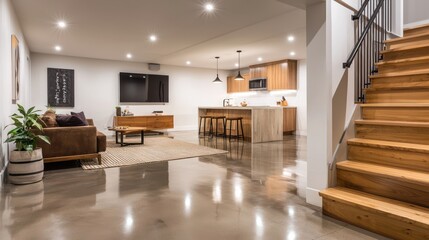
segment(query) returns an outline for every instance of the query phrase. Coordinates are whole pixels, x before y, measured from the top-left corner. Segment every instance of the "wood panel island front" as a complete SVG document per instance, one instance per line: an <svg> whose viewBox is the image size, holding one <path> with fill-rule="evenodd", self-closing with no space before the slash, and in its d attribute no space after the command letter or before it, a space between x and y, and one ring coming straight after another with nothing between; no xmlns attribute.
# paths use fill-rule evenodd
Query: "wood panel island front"
<svg viewBox="0 0 429 240"><path fill-rule="evenodd" d="M233 117L243 117L243 125L244 139L253 143L257 143L283 140L283 133L292 134L296 129L296 107L251 107L199 107L199 117L204 115L215 116L224 116L228 118ZM220 121L218 128L222 133L223 127ZM236 133L236 126L232 125L232 132Z"/></svg>

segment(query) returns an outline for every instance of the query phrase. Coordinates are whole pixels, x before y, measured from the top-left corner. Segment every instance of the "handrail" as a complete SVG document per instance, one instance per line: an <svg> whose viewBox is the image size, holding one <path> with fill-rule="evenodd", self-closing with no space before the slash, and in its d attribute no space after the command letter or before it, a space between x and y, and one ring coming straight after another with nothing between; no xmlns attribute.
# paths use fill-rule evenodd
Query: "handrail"
<svg viewBox="0 0 429 240"><path fill-rule="evenodd" d="M352 15L352 20L358 20L362 15L365 9L369 2L369 0L365 0L365 1L362 5L358 12L356 14Z"/></svg>
<svg viewBox="0 0 429 240"><path fill-rule="evenodd" d="M352 64L354 59L355 59L356 55L361 47L364 40L372 26L372 25L377 17L379 12L385 1L386 0L380 0L379 3L376 8L373 15L371 17L364 29L364 30L357 43L354 47L352 52L345 63L343 63L343 68L350 68Z"/></svg>

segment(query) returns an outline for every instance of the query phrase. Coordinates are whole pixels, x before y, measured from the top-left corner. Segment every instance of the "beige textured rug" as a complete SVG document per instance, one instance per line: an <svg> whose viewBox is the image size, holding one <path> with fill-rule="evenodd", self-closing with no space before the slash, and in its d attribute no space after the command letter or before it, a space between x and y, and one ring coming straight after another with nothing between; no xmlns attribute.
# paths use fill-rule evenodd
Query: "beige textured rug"
<svg viewBox="0 0 429 240"><path fill-rule="evenodd" d="M120 147L120 145L110 141L107 142L107 148L106 152L102 153L102 164L99 166L96 160L81 160L81 167L86 170L106 168L123 166L156 162L180 159L202 156L228 153L225 151L207 147L189 143L164 137L150 137L145 139L145 145L132 145ZM126 141L131 141L127 139Z"/></svg>

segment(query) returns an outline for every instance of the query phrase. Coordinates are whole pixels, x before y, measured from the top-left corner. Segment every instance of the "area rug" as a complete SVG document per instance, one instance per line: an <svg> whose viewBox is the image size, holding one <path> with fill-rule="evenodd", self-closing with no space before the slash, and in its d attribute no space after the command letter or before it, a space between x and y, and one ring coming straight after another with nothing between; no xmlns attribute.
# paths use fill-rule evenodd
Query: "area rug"
<svg viewBox="0 0 429 240"><path fill-rule="evenodd" d="M195 157L227 153L227 151L220 150L185 142L164 137L151 137L145 139L145 145L131 145L122 147L114 142L108 141L107 144L107 152L101 153L102 159L102 164L98 165L96 159L92 160L81 160L81 167L86 170L98 169L131 165L173 160Z"/></svg>

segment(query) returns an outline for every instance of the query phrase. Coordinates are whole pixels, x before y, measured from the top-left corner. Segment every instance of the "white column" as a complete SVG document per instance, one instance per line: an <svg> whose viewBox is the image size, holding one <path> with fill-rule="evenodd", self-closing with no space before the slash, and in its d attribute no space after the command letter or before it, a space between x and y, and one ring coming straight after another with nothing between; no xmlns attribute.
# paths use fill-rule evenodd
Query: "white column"
<svg viewBox="0 0 429 240"><path fill-rule="evenodd" d="M306 15L307 29L307 102L308 125L307 144L307 178L306 201L310 204L318 206L322 205L321 199L318 195L319 191L328 187L328 163L332 154L332 82L330 76L330 34L328 34L330 23L328 16L330 16L330 1L313 4L307 7Z"/></svg>

